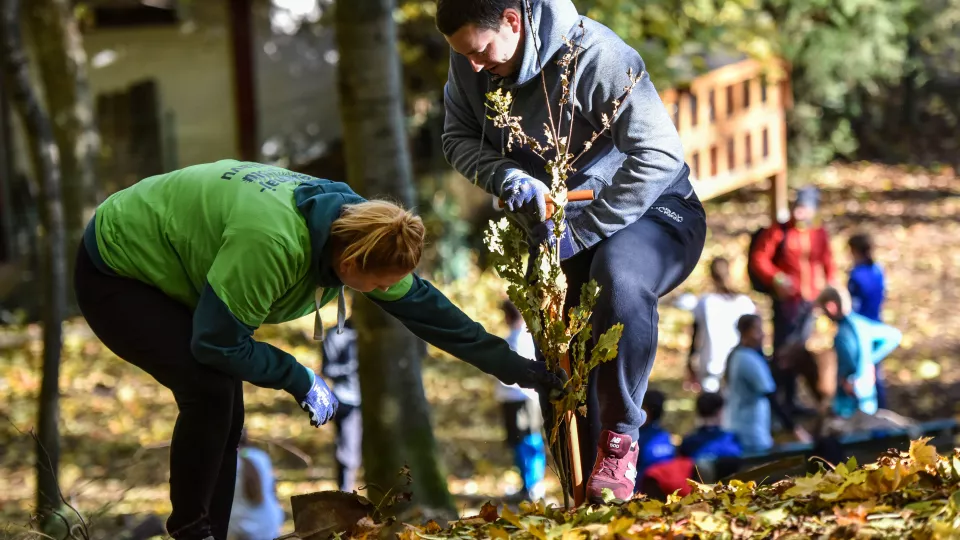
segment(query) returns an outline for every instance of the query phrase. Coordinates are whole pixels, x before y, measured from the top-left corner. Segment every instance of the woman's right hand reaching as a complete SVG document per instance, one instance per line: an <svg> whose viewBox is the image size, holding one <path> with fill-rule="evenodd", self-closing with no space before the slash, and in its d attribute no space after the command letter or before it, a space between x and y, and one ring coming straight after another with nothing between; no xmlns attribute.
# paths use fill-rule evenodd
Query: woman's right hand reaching
<svg viewBox="0 0 960 540"><path fill-rule="evenodd" d="M311 387L306 396L297 400L301 408L309 414L310 418L310 424L315 427L320 427L333 418L339 405L338 401L330 389L321 377L316 376L313 371L308 369L310 371L312 382Z"/></svg>
<svg viewBox="0 0 960 540"><path fill-rule="evenodd" d="M568 375L561 368L560 375L548 370L545 363L533 360L526 360L526 364L517 376L517 384L522 387L536 390L540 394L547 396L551 399L560 399L565 393L564 386Z"/></svg>

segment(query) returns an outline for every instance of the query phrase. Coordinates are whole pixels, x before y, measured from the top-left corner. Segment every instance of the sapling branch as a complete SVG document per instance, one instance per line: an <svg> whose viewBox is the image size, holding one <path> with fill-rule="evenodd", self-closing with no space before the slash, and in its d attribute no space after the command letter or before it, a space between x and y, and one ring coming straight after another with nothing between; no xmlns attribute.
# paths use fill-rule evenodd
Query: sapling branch
<svg viewBox="0 0 960 540"><path fill-rule="evenodd" d="M582 49L581 47L585 32L585 31L582 19L578 26L580 32L580 36L575 48L576 52L573 59L574 63L573 73L576 75L578 67L579 53ZM567 140L572 142L573 134L573 114L575 110L576 82L576 76L572 82L573 87L570 93L574 96L574 100L571 104L571 119L569 123L568 137Z"/></svg>
<svg viewBox="0 0 960 540"><path fill-rule="evenodd" d="M543 71L542 61L540 51L540 45L538 42L536 32L531 32L533 38L534 50L536 51L537 65L540 76L546 102L546 106L548 114L549 123L549 127L552 132L551 139L555 141L558 139L556 125L552 113L552 108L549 102L549 94L545 75ZM536 28L533 23L532 2L527 1L526 3L526 14L530 29Z"/></svg>
<svg viewBox="0 0 960 540"><path fill-rule="evenodd" d="M614 325L597 338L588 352L593 330L589 321L600 290L594 281L585 284L580 292L580 303L565 314L563 309L567 295L567 283L560 266L559 242L531 246L524 232L506 218L492 224L484 237L497 273L508 282L507 295L520 311L549 369L557 371L563 355L569 355L571 367L564 397L554 403L558 410L555 425L551 426L550 445L555 444L566 412L585 409L586 385L590 371L599 364L616 357L618 342L623 330L622 325ZM582 22L578 27L581 31L576 43L565 37L568 49L558 61L561 71L560 124L554 123L545 74L540 70L549 122L543 125L545 141L541 143L524 131L521 117L512 114L513 95L501 89L488 93L486 105L495 126L508 131L508 150L514 143L524 146L545 161L545 169L550 175L551 196L555 204L552 233L558 240L562 237L566 224L564 217L567 198L566 180L573 171L573 113L575 109L577 68L585 32ZM577 158L587 151L595 140L609 128L615 120L622 104L643 75L634 76L632 70L627 73L630 84L624 87L624 94L613 102L611 115L602 115L603 128L584 143ZM570 105L570 123L566 137L559 136L566 105ZM532 29L532 13L528 8L527 15ZM547 152L555 151L549 160Z"/></svg>
<svg viewBox="0 0 960 540"><path fill-rule="evenodd" d="M630 84L624 87L624 92L620 98L616 99L612 102L613 106L612 112L609 116L605 113L601 114L602 129L598 132L594 132L589 141L586 141L582 150L570 163L571 167L591 148L596 139L610 128L618 116L621 107L623 103L630 95L635 87L642 79L647 72L641 71L638 75L634 76L632 68L628 68L627 74Z"/></svg>
<svg viewBox="0 0 960 540"><path fill-rule="evenodd" d="M540 157L545 159L544 154L547 149L536 140L525 133L520 125L521 117L510 115L513 97L511 93L503 93L500 88L494 92L488 93L485 106L494 112L493 116L486 116L494 123L495 127L508 130L507 137L507 151L512 150L515 141L520 144L524 144Z"/></svg>

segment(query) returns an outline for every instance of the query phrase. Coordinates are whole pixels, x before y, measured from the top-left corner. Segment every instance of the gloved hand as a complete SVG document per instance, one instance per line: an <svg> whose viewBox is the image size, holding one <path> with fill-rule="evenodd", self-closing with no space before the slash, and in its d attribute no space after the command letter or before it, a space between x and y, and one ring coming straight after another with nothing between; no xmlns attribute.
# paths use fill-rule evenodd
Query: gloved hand
<svg viewBox="0 0 960 540"><path fill-rule="evenodd" d="M519 374L517 383L520 387L533 389L543 396L547 396L550 399L559 399L565 394L564 385L568 377L566 373L561 369L559 375L548 370L545 362L529 360L525 360L527 363Z"/></svg>
<svg viewBox="0 0 960 540"><path fill-rule="evenodd" d="M538 246L545 242L553 249L558 240L554 230L555 224L553 219L549 219L539 224L532 229L530 233L531 241L532 246ZM559 239L559 252L561 261L565 260L576 254L579 250L571 234L569 226L564 226L563 231Z"/></svg>
<svg viewBox="0 0 960 540"><path fill-rule="evenodd" d="M309 414L310 418L310 424L315 427L320 427L333 418L339 405L338 401L330 389L321 377L317 377L312 370L307 369L311 375L312 385L305 397L297 399L301 408Z"/></svg>
<svg viewBox="0 0 960 540"><path fill-rule="evenodd" d="M546 220L546 197L549 193L549 189L543 182L522 173L517 173L503 181L501 198L509 211L517 213L522 212L536 217L538 223Z"/></svg>

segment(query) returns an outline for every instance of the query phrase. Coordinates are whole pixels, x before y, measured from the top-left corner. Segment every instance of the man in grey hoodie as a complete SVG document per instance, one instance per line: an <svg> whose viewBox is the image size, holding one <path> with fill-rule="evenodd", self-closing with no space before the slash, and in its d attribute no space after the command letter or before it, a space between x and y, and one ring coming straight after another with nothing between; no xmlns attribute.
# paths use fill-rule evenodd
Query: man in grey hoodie
<svg viewBox="0 0 960 540"><path fill-rule="evenodd" d="M658 299L680 285L695 267L703 248L706 230L704 210L690 183L679 135L648 76L644 76L624 101L610 129L588 147L592 133L602 131L605 118L630 84L628 72L645 73L644 61L610 29L579 14L570 0L438 0L436 23L452 48L445 97L444 154L453 167L468 179L505 202L508 216L528 232L532 244L548 237L553 225L545 217L545 198L550 180L543 161L526 147L506 148L506 131L495 128L487 118L484 94L499 87L513 95L512 115L521 116L526 134L540 134L551 117L558 122L562 67L556 63L568 50L564 37L581 48L571 69L573 109L564 108L563 126L574 125L569 151L576 156L586 147L566 185L569 190L593 190L596 200L567 204L565 233L559 240L562 267L569 283L568 306L578 302L582 283L594 278L602 289L592 320L595 337L617 322L625 325L616 361L603 364L592 373L589 383L587 429L582 429L581 452L584 470L593 469L586 487L590 500L602 500L602 489L609 488L622 500L631 497L636 478L637 434L646 417L641 407L657 347Z"/></svg>

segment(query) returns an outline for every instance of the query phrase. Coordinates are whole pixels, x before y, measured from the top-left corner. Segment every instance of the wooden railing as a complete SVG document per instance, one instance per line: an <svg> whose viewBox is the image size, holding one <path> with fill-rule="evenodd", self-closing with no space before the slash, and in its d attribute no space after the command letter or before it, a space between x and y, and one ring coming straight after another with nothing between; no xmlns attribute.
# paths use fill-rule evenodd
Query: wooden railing
<svg viewBox="0 0 960 540"><path fill-rule="evenodd" d="M757 182L770 180L771 215L775 219L784 212L786 204L787 151L786 138L786 111L792 104L790 86L784 69L778 70L776 83L769 68L782 66L765 65L755 60L747 59L712 70L692 80L688 87L663 91L661 96L681 136L695 189L703 201Z"/></svg>

